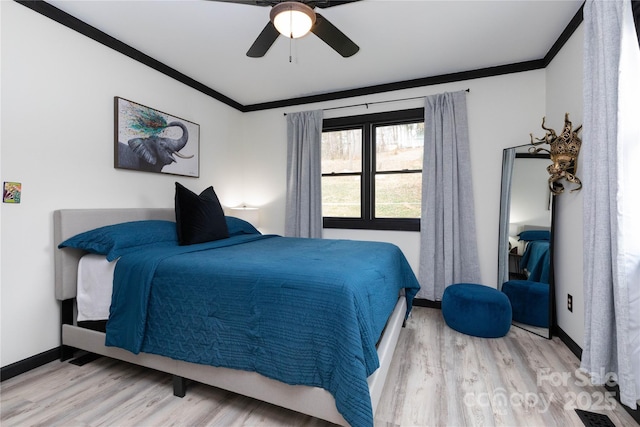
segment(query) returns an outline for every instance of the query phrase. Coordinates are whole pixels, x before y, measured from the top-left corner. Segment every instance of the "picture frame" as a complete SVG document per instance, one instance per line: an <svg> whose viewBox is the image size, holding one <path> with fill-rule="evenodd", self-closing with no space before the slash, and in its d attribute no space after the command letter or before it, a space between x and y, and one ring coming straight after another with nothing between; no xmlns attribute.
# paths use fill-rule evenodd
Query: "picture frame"
<svg viewBox="0 0 640 427"><path fill-rule="evenodd" d="M115 134L114 143L114 168L168 174L192 177L199 177L199 146L200 126L192 122L117 96L114 99Z"/></svg>
<svg viewBox="0 0 640 427"><path fill-rule="evenodd" d="M17 204L21 202L22 184L19 182L3 182L3 203L13 203Z"/></svg>

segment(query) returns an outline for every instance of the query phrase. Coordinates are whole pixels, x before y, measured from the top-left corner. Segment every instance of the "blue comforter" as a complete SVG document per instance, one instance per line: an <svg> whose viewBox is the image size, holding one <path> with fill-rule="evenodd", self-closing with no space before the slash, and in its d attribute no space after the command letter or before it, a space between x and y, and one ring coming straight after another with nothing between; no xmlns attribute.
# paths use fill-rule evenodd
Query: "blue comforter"
<svg viewBox="0 0 640 427"><path fill-rule="evenodd" d="M402 252L393 244L341 240L284 238L279 236L241 235L218 241L188 246L162 244L150 245L135 253L122 256L115 269L113 297L105 344L137 352L154 353L185 361L252 371L289 384L301 384L325 388L335 397L337 409L352 426L373 426L373 417L367 379L379 366L376 344L395 305L400 291L404 288L409 309L419 285Z"/></svg>
<svg viewBox="0 0 640 427"><path fill-rule="evenodd" d="M550 242L547 240L535 240L527 243L527 246L520 261L520 268L524 269L528 272L527 280L544 283L549 283L550 255Z"/></svg>

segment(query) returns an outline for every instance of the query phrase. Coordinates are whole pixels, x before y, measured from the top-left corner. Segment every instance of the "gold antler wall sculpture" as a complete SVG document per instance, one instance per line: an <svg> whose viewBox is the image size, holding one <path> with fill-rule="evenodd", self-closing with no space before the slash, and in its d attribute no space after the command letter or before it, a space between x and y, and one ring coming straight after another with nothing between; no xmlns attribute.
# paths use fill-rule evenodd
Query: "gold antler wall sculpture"
<svg viewBox="0 0 640 427"><path fill-rule="evenodd" d="M578 185L571 192L581 190L582 184L576 175L578 157L582 142L577 133L582 129L582 125L578 126L575 130L572 130L572 124L569 120L569 114L566 112L564 127L561 134L557 135L553 129L545 127L545 117L543 117L542 123L542 127L546 132L543 138L535 138L530 133L532 147L528 150L533 154L543 151L549 153L552 164L546 168L550 175L548 182L550 190L554 194L561 194L564 190L564 186L559 182L563 177L567 181ZM535 148L542 144L548 144L550 148Z"/></svg>

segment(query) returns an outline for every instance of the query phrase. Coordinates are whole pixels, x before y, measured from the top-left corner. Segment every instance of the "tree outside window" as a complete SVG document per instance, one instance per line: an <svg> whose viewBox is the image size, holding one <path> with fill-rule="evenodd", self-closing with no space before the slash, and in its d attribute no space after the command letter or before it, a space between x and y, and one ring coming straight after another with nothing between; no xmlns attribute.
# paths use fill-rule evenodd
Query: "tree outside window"
<svg viewBox="0 0 640 427"><path fill-rule="evenodd" d="M325 228L353 228L418 230L421 211L422 161L423 155L424 133L423 109L409 110L325 120L322 141L322 196L324 224Z"/></svg>

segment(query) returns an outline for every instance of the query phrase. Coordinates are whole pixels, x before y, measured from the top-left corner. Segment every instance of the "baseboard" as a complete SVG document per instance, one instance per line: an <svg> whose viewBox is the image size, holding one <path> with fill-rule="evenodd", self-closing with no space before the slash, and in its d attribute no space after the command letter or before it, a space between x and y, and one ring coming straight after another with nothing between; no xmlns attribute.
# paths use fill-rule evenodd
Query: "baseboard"
<svg viewBox="0 0 640 427"><path fill-rule="evenodd" d="M21 374L56 360L60 358L60 347L52 349L20 361L16 362L5 367L0 368L0 382L4 381ZM560 327L556 326L555 333L559 338L579 360L581 360L582 350L578 344L564 331ZM441 302L422 299L413 299L413 306L441 309ZM632 409L625 405L622 405L627 412L631 415L636 422L640 425L640 409ZM606 388L614 393L617 400L619 401L619 389L617 385L614 387L606 386Z"/></svg>
<svg viewBox="0 0 640 427"><path fill-rule="evenodd" d="M1 368L0 369L0 382L4 381L21 374L56 360L60 359L60 347L55 348L14 363Z"/></svg>
<svg viewBox="0 0 640 427"><path fill-rule="evenodd" d="M560 339L570 350L579 360L581 360L582 350L580 346L574 341L571 338L567 333L563 331L560 327L556 326L554 332ZM613 393L616 399L640 426L640 407L634 410L627 406L620 403L620 394L618 385L612 386L605 385L606 388Z"/></svg>
<svg viewBox="0 0 640 427"><path fill-rule="evenodd" d="M628 412L640 427L640 408L638 405L635 410L627 406L620 403L620 393L618 385L612 386L605 384L605 388L609 391L612 392L615 397L617 402Z"/></svg>
<svg viewBox="0 0 640 427"><path fill-rule="evenodd" d="M426 299L422 299L414 298L413 303L412 301L412 306L416 306L423 307L441 309L441 301L433 301Z"/></svg>
<svg viewBox="0 0 640 427"><path fill-rule="evenodd" d="M581 360L582 352L582 348L564 331L560 327L556 325L554 329L553 333L559 337L559 338L579 360Z"/></svg>
<svg viewBox="0 0 640 427"><path fill-rule="evenodd" d="M44 352L6 366L1 368L0 369L0 382L4 381L31 370L56 360L60 359L61 353L60 347L55 348ZM441 301L432 301L424 299L413 299L413 306L417 306L441 309Z"/></svg>

